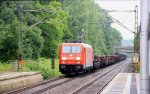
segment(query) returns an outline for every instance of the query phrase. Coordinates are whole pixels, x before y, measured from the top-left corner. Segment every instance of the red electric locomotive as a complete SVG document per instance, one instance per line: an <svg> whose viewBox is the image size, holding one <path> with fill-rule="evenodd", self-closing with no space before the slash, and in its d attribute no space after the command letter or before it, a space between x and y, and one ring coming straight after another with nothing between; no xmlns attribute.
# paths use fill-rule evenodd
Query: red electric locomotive
<svg viewBox="0 0 150 94"><path fill-rule="evenodd" d="M77 73L91 70L93 67L93 50L91 46L87 44L81 43L62 43L61 48L60 46L59 57L59 70L64 74L66 74Z"/></svg>

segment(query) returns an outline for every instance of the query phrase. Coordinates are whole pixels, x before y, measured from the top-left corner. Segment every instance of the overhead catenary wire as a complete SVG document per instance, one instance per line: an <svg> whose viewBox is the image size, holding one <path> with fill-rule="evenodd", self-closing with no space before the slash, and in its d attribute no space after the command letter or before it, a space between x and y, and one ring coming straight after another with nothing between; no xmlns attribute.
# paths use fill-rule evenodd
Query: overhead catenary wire
<svg viewBox="0 0 150 94"><path fill-rule="evenodd" d="M129 31L133 33L135 33L135 32L131 30L118 20L110 15L108 14L107 13L107 17L113 20L114 23L116 23L124 28ZM109 11L117 12L117 10L109 10L110 11L106 10L102 9L103 10L99 12L108 13ZM121 11L118 10L120 12L135 12L135 10L131 10Z"/></svg>
<svg viewBox="0 0 150 94"><path fill-rule="evenodd" d="M99 0L102 1L140 1L138 0Z"/></svg>
<svg viewBox="0 0 150 94"><path fill-rule="evenodd" d="M135 12L135 10L121 10L123 11L119 10L110 10L102 9L103 11L110 12Z"/></svg>
<svg viewBox="0 0 150 94"><path fill-rule="evenodd" d="M128 17L131 13L130 11L128 14L127 13L123 21L125 23L126 22Z"/></svg>
<svg viewBox="0 0 150 94"><path fill-rule="evenodd" d="M116 23L124 28L129 31L133 33L136 33L125 26L125 25L118 20L113 17L109 15L111 19L112 18L115 22Z"/></svg>
<svg viewBox="0 0 150 94"><path fill-rule="evenodd" d="M20 65L21 63L19 62L24 62L23 53L23 31L24 31L22 27L23 23L23 13L26 12L46 12L50 13L52 12L47 9L33 10L27 10L23 9L23 7L21 4L17 9L13 9L13 10L18 12L19 16L19 35L18 33L19 41L18 47L19 49L18 58L19 64L18 62L18 72L19 70L20 69L22 69L22 66L22 65L21 66L20 68ZM58 10L54 13L43 18L41 20L27 28L25 31L26 31L37 25L41 23L52 16L56 14L60 9L59 7Z"/></svg>

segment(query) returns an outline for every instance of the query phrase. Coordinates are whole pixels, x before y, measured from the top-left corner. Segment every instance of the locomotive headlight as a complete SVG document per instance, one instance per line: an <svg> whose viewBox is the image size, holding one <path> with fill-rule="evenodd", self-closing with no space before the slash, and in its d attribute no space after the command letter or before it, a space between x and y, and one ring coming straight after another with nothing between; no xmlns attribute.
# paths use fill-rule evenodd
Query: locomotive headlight
<svg viewBox="0 0 150 94"><path fill-rule="evenodd" d="M62 63L64 64L67 63L63 61Z"/></svg>
<svg viewBox="0 0 150 94"><path fill-rule="evenodd" d="M80 64L80 62L75 62L78 64Z"/></svg>
<svg viewBox="0 0 150 94"><path fill-rule="evenodd" d="M62 60L66 60L66 57L62 57Z"/></svg>
<svg viewBox="0 0 150 94"><path fill-rule="evenodd" d="M80 60L80 57L76 57L76 60Z"/></svg>

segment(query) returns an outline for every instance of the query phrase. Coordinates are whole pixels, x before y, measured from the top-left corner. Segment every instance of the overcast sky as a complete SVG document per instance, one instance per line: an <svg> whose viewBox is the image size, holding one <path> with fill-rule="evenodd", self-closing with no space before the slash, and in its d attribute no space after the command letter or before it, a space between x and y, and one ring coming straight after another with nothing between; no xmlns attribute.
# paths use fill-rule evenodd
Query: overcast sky
<svg viewBox="0 0 150 94"><path fill-rule="evenodd" d="M135 5L138 5L138 9L140 9L140 1L138 0L95 0L95 2L99 4L101 8L109 10L121 10L119 11L128 10L135 10ZM134 31L135 17L135 13L133 12L125 12L127 13L119 12L113 12L109 13L109 14L118 20L131 30ZM134 38L134 34L129 31L125 29L119 25L115 23L113 23L112 26L113 27L120 31L121 35L122 35L123 39L132 39ZM140 14L138 14L139 16L140 19ZM140 13L140 11L137 12Z"/></svg>

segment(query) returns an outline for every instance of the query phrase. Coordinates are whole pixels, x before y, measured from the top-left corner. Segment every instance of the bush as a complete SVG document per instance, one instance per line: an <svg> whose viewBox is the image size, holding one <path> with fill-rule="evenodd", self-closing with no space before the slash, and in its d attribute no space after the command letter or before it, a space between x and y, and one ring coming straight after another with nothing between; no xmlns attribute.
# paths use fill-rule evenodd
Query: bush
<svg viewBox="0 0 150 94"><path fill-rule="evenodd" d="M0 72L12 71L11 70L11 64L5 63L0 62Z"/></svg>
<svg viewBox="0 0 150 94"><path fill-rule="evenodd" d="M36 71L41 72L42 76L43 74L44 79L50 78L53 77L53 73L52 75L53 72L52 71L50 59L41 58L35 61L33 60L27 60L23 68L23 71ZM55 63L55 67L54 74L55 72L55 77L62 75L61 74L59 71L59 67L58 60L54 60L57 61Z"/></svg>

